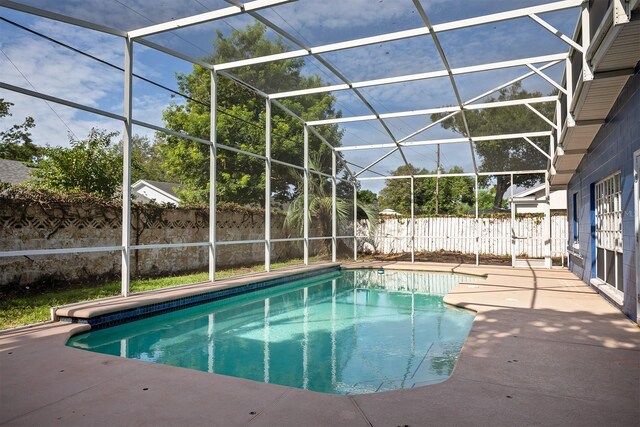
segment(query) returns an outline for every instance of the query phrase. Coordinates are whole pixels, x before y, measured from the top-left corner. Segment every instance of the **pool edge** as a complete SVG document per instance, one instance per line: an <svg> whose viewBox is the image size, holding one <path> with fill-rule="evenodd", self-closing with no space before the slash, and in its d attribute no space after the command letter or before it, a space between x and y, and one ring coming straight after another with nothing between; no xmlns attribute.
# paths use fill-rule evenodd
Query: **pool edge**
<svg viewBox="0 0 640 427"><path fill-rule="evenodd" d="M265 289L295 280L313 277L340 270L340 263L327 263L319 265L309 266L283 271L271 272L222 280L214 282L207 282L137 294L126 297L115 297L72 304L55 308L55 315L58 320L65 323L77 323L90 325L91 330L99 329L157 315L261 289Z"/></svg>

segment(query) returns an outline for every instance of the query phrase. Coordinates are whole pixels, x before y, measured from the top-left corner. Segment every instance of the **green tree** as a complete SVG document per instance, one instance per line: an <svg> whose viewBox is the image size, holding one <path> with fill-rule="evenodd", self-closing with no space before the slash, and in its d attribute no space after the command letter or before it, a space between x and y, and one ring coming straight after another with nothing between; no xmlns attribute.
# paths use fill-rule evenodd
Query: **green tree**
<svg viewBox="0 0 640 427"><path fill-rule="evenodd" d="M483 188L479 189L478 196L478 207L480 211L491 211L495 209L494 203L496 191L495 187L490 188ZM502 208L506 208L506 203L507 202L503 201L500 207Z"/></svg>
<svg viewBox="0 0 640 427"><path fill-rule="evenodd" d="M259 154L265 154L265 100L227 78L219 77L217 87L218 116L217 139L219 143ZM191 74L177 74L179 91L188 97L184 104L174 103L164 111L163 117L167 128L208 140L210 132L210 71L195 64ZM219 148L217 152L217 195L220 200L245 204L256 203L264 205L265 189L265 161ZM159 135L164 168L170 178L184 185L190 199L203 202L207 200L209 180L209 151L208 146L173 136ZM233 71L236 76L269 93L298 88L318 87L322 83L317 76L305 76L301 73L305 62L299 58L241 68ZM215 42L215 53L208 61L217 63L284 52L288 49L280 38L273 40L267 39L265 26L256 22L241 31L235 30L226 38L218 31ZM272 109L272 157L297 165L302 165L302 125L275 106ZM316 94L283 100L283 104L302 115L303 119L310 120L339 116L333 109L335 98L326 94ZM289 181L290 174L273 174L271 186L274 198L283 201L290 200ZM320 130L328 141L339 145L341 134L337 126L327 126ZM330 149L313 136L310 140L310 152L328 153ZM322 170L326 172L330 167L330 156L323 156Z"/></svg>
<svg viewBox="0 0 640 427"><path fill-rule="evenodd" d="M314 176L309 182L308 211L309 226L318 230L321 236L327 237L332 235L332 227L333 205L331 180L323 177ZM304 225L304 195L302 189L303 176L299 173L294 173L294 179L298 184L296 188L301 189L294 193L288 208L284 224L285 228L297 235L301 235ZM336 190L336 212L337 224L339 229L338 234L344 235L348 232L344 228L349 228L353 221L353 197L343 197ZM371 204L358 200L357 205L358 211L362 213L364 218L368 220L369 232L373 231L377 223L378 216L377 211ZM320 172L323 161L321 153L311 153L309 161L309 167L311 171ZM338 245L338 251L342 253L350 252L340 239ZM331 240L324 240L324 252L328 253L331 246Z"/></svg>
<svg viewBox="0 0 640 427"><path fill-rule="evenodd" d="M437 197L439 204L439 214L446 215L452 215L467 214L475 204L474 181L471 177L444 176L439 179L439 193ZM380 209L390 208L406 215L410 214L411 208L411 186L410 179L389 179L380 193L378 200ZM436 200L436 178L415 178L414 183L414 214L436 214L435 204ZM419 169L410 164L401 166L391 173L394 175L423 175L436 173L425 169ZM462 173L462 168L454 165L447 173Z"/></svg>
<svg viewBox="0 0 640 427"><path fill-rule="evenodd" d="M373 205L375 201L376 202L378 198L376 194L373 192L369 190L359 190L357 194L357 199L361 201L366 204Z"/></svg>
<svg viewBox="0 0 640 427"><path fill-rule="evenodd" d="M165 181L168 179L162 164L163 162L160 151L158 146L154 144L146 136L132 135L132 183L138 180L142 179L160 181Z"/></svg>
<svg viewBox="0 0 640 427"><path fill-rule="evenodd" d="M85 140L70 139L71 148L57 147L45 147L43 155L43 159L39 162L38 167L32 174L33 178L32 182L33 186L58 191L66 191L83 192L107 198L114 198L121 189L122 175L122 156L120 146L111 140L119 133L100 130L93 128Z"/></svg>
<svg viewBox="0 0 640 427"><path fill-rule="evenodd" d="M23 123L14 125L7 130L0 132L0 158L32 163L37 161L41 153L42 149L33 143L30 131L35 125L35 120L31 117L26 117ZM0 97L0 118L12 116L10 109L14 104L5 100Z"/></svg>
<svg viewBox="0 0 640 427"><path fill-rule="evenodd" d="M85 140L70 139L70 147L45 147L42 151L42 159L32 174L33 178L31 183L34 187L66 192L83 192L106 198L115 198L121 194L123 165L122 148L122 141L113 141L119 132L110 132L93 128ZM158 159L148 138L135 135L132 138L132 158L131 162L132 182L141 179L163 180L162 170L158 165Z"/></svg>
<svg viewBox="0 0 640 427"><path fill-rule="evenodd" d="M484 172L546 169L547 160L540 152L523 139L507 141L500 140L479 142L474 145L479 158L479 170ZM528 131L539 131L548 130L548 124L525 106L521 105L507 108L494 108L464 111L472 136L484 136L516 133ZM497 97L489 99L489 102L538 97L543 95L538 92L527 92L519 82L500 90ZM496 182L495 188L494 209L502 206L504 195L510 184L510 177L506 175L497 175L491 178ZM443 123L443 127L465 135L466 131L462 116L459 114ZM521 186L531 186L541 181L539 175L515 175L514 184ZM555 103L539 103L534 106L544 115L551 120L553 118ZM548 138L531 140L544 150L548 150ZM440 119L443 114L432 114L432 121Z"/></svg>

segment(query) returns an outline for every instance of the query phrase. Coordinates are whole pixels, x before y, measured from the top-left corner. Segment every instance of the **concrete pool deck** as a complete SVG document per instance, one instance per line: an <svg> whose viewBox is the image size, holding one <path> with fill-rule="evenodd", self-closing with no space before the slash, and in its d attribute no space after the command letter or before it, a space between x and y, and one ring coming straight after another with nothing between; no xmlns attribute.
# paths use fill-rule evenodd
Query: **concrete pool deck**
<svg viewBox="0 0 640 427"><path fill-rule="evenodd" d="M0 333L0 424L16 426L64 425L119 426L123 425L294 426L346 426L505 425L566 425L637 426L640 418L640 329L569 271L422 263L354 263L344 267L383 266L388 269L447 271L487 275L485 282L463 283L446 296L445 301L474 310L478 313L451 378L443 383L424 387L365 395L347 396L329 395L191 370L104 355L65 347L68 336L88 329L88 325L53 323Z"/></svg>

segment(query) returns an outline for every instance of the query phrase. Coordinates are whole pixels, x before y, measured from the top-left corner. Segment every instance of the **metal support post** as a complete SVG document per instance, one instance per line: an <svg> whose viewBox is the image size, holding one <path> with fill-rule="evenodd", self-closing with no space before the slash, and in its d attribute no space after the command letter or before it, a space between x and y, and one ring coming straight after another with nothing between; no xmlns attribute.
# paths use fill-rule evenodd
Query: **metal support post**
<svg viewBox="0 0 640 427"><path fill-rule="evenodd" d="M303 135L303 190L303 228L304 250L304 265L309 265L309 130L307 125L304 125L303 130L304 130Z"/></svg>
<svg viewBox="0 0 640 427"><path fill-rule="evenodd" d="M411 211L411 262L414 263L415 261L415 227L414 204L414 178L412 175L410 179L411 185L411 205L410 203Z"/></svg>
<svg viewBox="0 0 640 427"><path fill-rule="evenodd" d="M210 91L210 129L209 164L210 171L209 196L209 281L213 282L215 280L216 262L216 247L217 209L216 186L217 162L217 73L213 70L210 75L211 86Z"/></svg>
<svg viewBox="0 0 640 427"><path fill-rule="evenodd" d="M543 235L544 241L544 246L545 268L550 269L552 266L552 259L551 230L550 202L550 192L549 175L548 171L545 175L545 199L544 212L545 216L544 221L544 231Z"/></svg>
<svg viewBox="0 0 640 427"><path fill-rule="evenodd" d="M562 113L561 109L562 105L560 99L560 95L558 99L556 102L556 119L555 117L556 125L556 141L559 147L560 141L560 137L562 133ZM553 155L552 153L552 157L553 159Z"/></svg>
<svg viewBox="0 0 640 427"><path fill-rule="evenodd" d="M510 178L511 184L510 189L510 200L511 220L510 218L511 224L511 247L512 263L512 267L516 267L516 235L515 230L516 210L516 206L513 201L513 196L514 178L513 174L510 174Z"/></svg>
<svg viewBox="0 0 640 427"><path fill-rule="evenodd" d="M435 204L435 211L436 215L439 215L439 176L441 172L440 167L440 144L438 144L437 147L437 154L436 175L437 173L436 182L436 188L435 193L436 197Z"/></svg>
<svg viewBox="0 0 640 427"><path fill-rule="evenodd" d="M271 100L266 98L265 129L265 154L266 158L265 163L265 201L264 205L265 213L265 223L264 227L265 235L265 256L264 263L265 271L270 272L271 254L271 174L272 170L271 153Z"/></svg>
<svg viewBox="0 0 640 427"><path fill-rule="evenodd" d="M132 130L132 100L133 96L132 89L133 59L133 42L128 36L125 40L124 89L124 115L123 156L122 195L122 236L121 279L121 295L126 298L130 292L130 273L131 215L131 152Z"/></svg>
<svg viewBox="0 0 640 427"><path fill-rule="evenodd" d="M479 265L479 252L480 246L479 213L479 190L478 175L475 175L475 249L476 265Z"/></svg>
<svg viewBox="0 0 640 427"><path fill-rule="evenodd" d="M566 66L566 82L567 86L566 88L567 92L566 96L567 100L566 111L567 116L566 121L567 123L567 127L575 127L575 121L571 113L572 109L574 87L573 82L572 67L571 58L569 57L565 60Z"/></svg>
<svg viewBox="0 0 640 427"><path fill-rule="evenodd" d="M357 230L357 187L355 181L353 183L353 206L354 204L353 213L353 227L354 243L353 256L355 261L357 260L358 246L356 228Z"/></svg>
<svg viewBox="0 0 640 427"><path fill-rule="evenodd" d="M332 150L332 217L332 262L336 262L337 258L337 181L336 177L337 171L337 156L335 150ZM355 228L355 222L354 224L354 230Z"/></svg>
<svg viewBox="0 0 640 427"><path fill-rule="evenodd" d="M581 35L583 52L582 53L582 76L584 82L588 81L593 80L594 74L587 57L587 53L590 46L591 37L590 28L589 6L589 2L585 2L582 6L581 19Z"/></svg>

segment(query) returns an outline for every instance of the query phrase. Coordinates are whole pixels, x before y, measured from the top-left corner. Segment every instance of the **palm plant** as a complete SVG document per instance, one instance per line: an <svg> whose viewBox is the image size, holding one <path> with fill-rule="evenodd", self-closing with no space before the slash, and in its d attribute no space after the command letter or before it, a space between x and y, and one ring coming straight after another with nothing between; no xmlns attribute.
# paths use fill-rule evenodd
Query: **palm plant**
<svg viewBox="0 0 640 427"><path fill-rule="evenodd" d="M332 190L331 181L320 175L321 179L309 179L308 212L309 227L316 229L320 236L332 236ZM289 205L284 223L285 229L301 234L304 227L304 192L298 190ZM336 197L336 217L339 230L344 229L353 215L353 198ZM357 201L357 206L360 217L364 216L368 221L368 233L372 234L377 224L378 216L377 210L371 205ZM312 153L309 158L309 170L317 172L321 172L322 156L318 153ZM303 189L303 175L295 171L292 177L298 189ZM349 253L349 248L342 242L338 240L338 253ZM323 250L327 254L330 250L330 241L324 240L325 244Z"/></svg>

